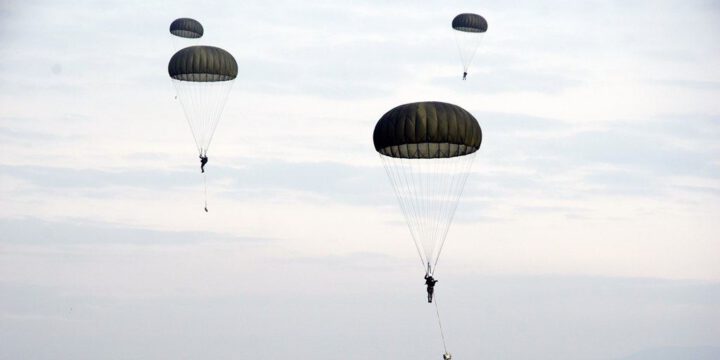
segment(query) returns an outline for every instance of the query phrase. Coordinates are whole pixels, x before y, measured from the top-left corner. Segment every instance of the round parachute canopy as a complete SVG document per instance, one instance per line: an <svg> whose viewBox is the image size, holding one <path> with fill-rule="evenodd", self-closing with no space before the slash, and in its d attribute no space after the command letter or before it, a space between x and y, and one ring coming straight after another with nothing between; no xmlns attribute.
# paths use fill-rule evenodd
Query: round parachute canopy
<svg viewBox="0 0 720 360"><path fill-rule="evenodd" d="M423 267L427 274L433 275L469 172L482 140L482 132L477 120L468 112L456 105L440 102L417 102L398 106L383 115L376 125L373 136L374 145L382 161L406 221Z"/></svg>
<svg viewBox="0 0 720 360"><path fill-rule="evenodd" d="M172 56L168 65L168 72L170 77L175 80L195 82L207 82L228 81L236 78L238 71L238 66L236 61L232 55L226 51L220 48L209 46L192 46L180 50Z"/></svg>
<svg viewBox="0 0 720 360"><path fill-rule="evenodd" d="M171 23L170 28L170 33L176 36L186 38L194 39L199 38L203 36L204 30L201 24L197 20L189 18L178 18Z"/></svg>
<svg viewBox="0 0 720 360"><path fill-rule="evenodd" d="M458 14L453 20L452 23L452 28L459 31L468 32L479 33L486 32L488 27L487 21L481 16L476 14L468 13Z"/></svg>
<svg viewBox="0 0 720 360"><path fill-rule="evenodd" d="M476 119L468 112L462 108L452 104L440 102L419 102L401 105L389 111L383 115L376 125L373 135L375 150L382 155L397 158L448 158L471 154L480 148L482 137L481 129Z"/></svg>

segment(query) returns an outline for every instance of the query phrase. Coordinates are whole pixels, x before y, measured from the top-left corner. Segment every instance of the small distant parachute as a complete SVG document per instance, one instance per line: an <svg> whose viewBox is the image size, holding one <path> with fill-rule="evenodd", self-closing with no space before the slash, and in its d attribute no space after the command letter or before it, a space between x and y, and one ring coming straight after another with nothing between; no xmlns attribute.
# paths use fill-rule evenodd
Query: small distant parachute
<svg viewBox="0 0 720 360"><path fill-rule="evenodd" d="M178 18L171 23L170 28L170 33L175 36L184 38L193 39L199 38L203 36L204 30L202 25L197 20L190 18Z"/></svg>
<svg viewBox="0 0 720 360"><path fill-rule="evenodd" d="M200 22L194 19L188 18L178 18L171 23L169 31L171 35L171 38L174 50L180 49L192 45L197 45L204 33L204 29Z"/></svg>
<svg viewBox="0 0 720 360"><path fill-rule="evenodd" d="M374 149L379 153L402 210L426 273L432 275L435 269L459 200L476 153L482 143L482 131L476 119L467 111L456 105L440 102L418 102L398 106L384 114L377 123L373 135Z"/></svg>
<svg viewBox="0 0 720 360"><path fill-rule="evenodd" d="M463 13L456 16L451 23L454 30L456 42L459 50L464 71L466 74L471 63L488 27L487 21L480 15L469 13Z"/></svg>

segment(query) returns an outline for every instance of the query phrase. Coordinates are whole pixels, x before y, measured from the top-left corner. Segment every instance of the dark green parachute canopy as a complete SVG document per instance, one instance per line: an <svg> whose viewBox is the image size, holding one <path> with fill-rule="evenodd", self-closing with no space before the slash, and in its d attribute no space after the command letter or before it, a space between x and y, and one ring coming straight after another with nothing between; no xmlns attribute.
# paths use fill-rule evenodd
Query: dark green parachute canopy
<svg viewBox="0 0 720 360"><path fill-rule="evenodd" d="M375 149L382 155L398 158L447 158L471 154L479 149L482 141L482 131L477 121L470 113L458 106L452 104L440 102L418 102L398 106L384 114L376 125L373 135Z"/></svg>
<svg viewBox="0 0 720 360"><path fill-rule="evenodd" d="M204 82L227 81L235 79L238 72L238 66L236 61L232 55L226 51L220 48L209 46L192 46L180 50L172 56L168 65L169 76L176 80L198 82Z"/></svg>
<svg viewBox="0 0 720 360"><path fill-rule="evenodd" d="M204 30L201 24L196 20L189 18L178 18L171 23L170 28L170 33L176 36L187 38L199 38L203 36Z"/></svg>
<svg viewBox="0 0 720 360"><path fill-rule="evenodd" d="M452 23L452 28L459 31L468 32L474 32L479 33L486 32L488 27L487 21L481 16L476 14L468 13L458 14L453 20Z"/></svg>

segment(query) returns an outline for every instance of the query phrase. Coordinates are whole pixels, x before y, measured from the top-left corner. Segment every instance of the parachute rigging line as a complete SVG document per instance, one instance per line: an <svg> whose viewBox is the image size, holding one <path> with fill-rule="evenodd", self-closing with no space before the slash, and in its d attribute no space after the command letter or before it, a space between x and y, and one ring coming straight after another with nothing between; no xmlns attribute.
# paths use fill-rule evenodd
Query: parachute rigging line
<svg viewBox="0 0 720 360"><path fill-rule="evenodd" d="M190 82L186 81L172 80L176 89L176 93L185 101L181 101L185 115L198 151L202 155L206 155L225 106L228 97L234 81L205 82Z"/></svg>
<svg viewBox="0 0 720 360"><path fill-rule="evenodd" d="M458 206L460 201L455 201L454 204L450 204L448 225L445 227L444 231L440 230L443 234L439 237L442 239L439 247L437 256L434 263L432 267L432 273L434 273L445 243L450 226L452 222ZM457 191L458 193L458 200L463 193L468 176L472 168L474 157L476 156L476 152L472 154L465 156L470 156L469 160L463 164L460 177ZM451 189L455 186L451 185Z"/></svg>
<svg viewBox="0 0 720 360"><path fill-rule="evenodd" d="M390 181L403 214L407 222L421 265L428 275L433 275L458 205L476 153L447 159L412 159L396 158L380 155L387 175Z"/></svg>
<svg viewBox="0 0 720 360"><path fill-rule="evenodd" d="M408 211L409 206L404 199L397 195L396 196L401 208L401 210L407 221L411 230L411 235L413 238L413 243L419 256L420 261L422 266L425 267L425 264L423 252L420 248L419 242L415 240L415 234L412 230L412 226L411 222L416 222L415 218L411 218ZM399 171L387 165L389 161L382 154L378 154L384 165L385 170L388 177L389 178L394 189L398 189L398 185L396 185L400 180L400 176L396 173ZM427 273L430 274L430 262L426 265L428 266Z"/></svg>
<svg viewBox="0 0 720 360"><path fill-rule="evenodd" d="M455 38L456 46L462 62L464 72L467 73L479 48L484 36L484 34L455 32Z"/></svg>

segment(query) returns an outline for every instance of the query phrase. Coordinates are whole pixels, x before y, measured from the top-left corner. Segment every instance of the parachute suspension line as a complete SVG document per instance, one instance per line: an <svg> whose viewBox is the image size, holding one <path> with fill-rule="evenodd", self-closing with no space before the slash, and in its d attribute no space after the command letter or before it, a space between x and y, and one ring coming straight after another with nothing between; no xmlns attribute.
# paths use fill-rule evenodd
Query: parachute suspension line
<svg viewBox="0 0 720 360"><path fill-rule="evenodd" d="M464 47L463 46L462 35L455 33L456 43L463 67L463 71L467 73L469 66L467 59L466 61L466 56Z"/></svg>
<svg viewBox="0 0 720 360"><path fill-rule="evenodd" d="M433 160L434 164L432 178L436 179L433 185L437 193L432 202L435 210L434 218L429 221L433 225L428 236L431 242L432 248L432 258L431 275L433 275L446 238L447 230L451 224L454 210L457 205L462 190L459 186L462 182L461 180L467 175L463 165L471 159L465 156L443 159L439 159Z"/></svg>
<svg viewBox="0 0 720 360"><path fill-rule="evenodd" d="M464 169L462 170L462 174L461 178L459 182L458 191L460 197L464 191L466 183L474 162L477 153L473 153L468 155L467 162ZM459 204L459 201L455 203L450 211L450 222L452 222L456 213L457 208ZM447 226L444 231L442 236L443 240L443 245L447 238L447 235L449 231L450 226ZM441 249L442 251L442 244Z"/></svg>
<svg viewBox="0 0 720 360"><path fill-rule="evenodd" d="M407 197L414 211L416 226L414 230L420 247L423 251L423 257L422 262L425 263L426 259L432 255L427 252L427 248L423 245L424 216L423 205L422 201L413 201L413 199L417 199L418 192L422 190L422 185L415 172L417 168L411 159L400 158L403 164L403 170L409 170L402 172L407 183L406 187L408 190Z"/></svg>
<svg viewBox="0 0 720 360"><path fill-rule="evenodd" d="M220 86L221 98L216 104L212 117L213 119L217 119L211 124L211 128L209 132L209 137L207 140L208 147L212 139L216 129L219 123L220 118L225 106L231 90L234 83L234 81L223 81Z"/></svg>
<svg viewBox="0 0 720 360"><path fill-rule="evenodd" d="M440 332L444 351L447 355L448 352L446 344L446 341L442 324L439 312L438 304L436 295L434 295L433 298L433 302L435 305L436 314Z"/></svg>
<svg viewBox="0 0 720 360"><path fill-rule="evenodd" d="M423 192L422 195L423 199L429 199L420 203L424 206L423 213L423 218L426 222L422 232L425 238L433 239L432 238L429 233L429 228L433 223L430 221L433 207L432 194L433 190L431 186L434 176L427 176L426 174L432 174L428 171L432 169L433 165L432 161L420 161L419 176L421 185L420 187ZM434 253L434 250L431 246L428 256L433 257ZM429 144L426 144L426 151L429 151ZM427 259L427 263L431 261L431 259Z"/></svg>
<svg viewBox="0 0 720 360"><path fill-rule="evenodd" d="M409 207L411 211L408 215L409 221L407 222L413 238L413 241L419 253L422 266L424 267L428 256L425 252L422 246L422 240L421 235L419 232L421 228L421 216L417 207L413 201L413 197L415 192L415 182L413 178L412 165L409 160L392 158L392 161L399 162L399 166L391 166L399 171L401 171L403 183L401 185L400 190L396 192L398 196L402 197L406 205L406 208ZM408 174L410 175L408 179Z"/></svg>
<svg viewBox="0 0 720 360"><path fill-rule="evenodd" d="M399 174L399 169L392 165L394 158L393 158L379 154L389 179L392 185L401 208L402 213L405 218L413 238L413 243L419 256L423 268L425 265L424 261L425 257L421 248L420 247L413 229L413 223L416 222L416 217L413 217L406 199L407 195L405 194L401 194L401 191L407 188L399 184L401 178Z"/></svg>
<svg viewBox="0 0 720 360"><path fill-rule="evenodd" d="M429 232L429 227L432 225L431 214L434 208L433 197L432 195L434 191L431 187L433 179L429 170L435 165L433 159L407 159L408 162L412 161L411 167L411 171L413 179L413 184L418 185L413 191L416 199L420 199L418 205L420 208L420 216L421 226L419 230L421 239L425 253L426 259L424 259L426 263L431 263L434 256L434 241ZM429 144L427 147L424 151L429 151ZM417 164L417 167L412 165Z"/></svg>
<svg viewBox="0 0 720 360"><path fill-rule="evenodd" d="M425 236L425 226L426 220L424 208L423 209L424 202L415 200L419 198L419 195L423 189L422 182L421 169L418 169L422 164L423 159L413 159L399 158L402 164L403 173L405 181L404 185L406 200L410 205L413 211L414 219L414 225L410 232L414 232L413 240L416 242L416 246L421 249L421 262L424 269L426 263L430 261L432 254L428 249L424 240Z"/></svg>
<svg viewBox="0 0 720 360"><path fill-rule="evenodd" d="M453 171L460 171L457 183L450 185L451 189L449 194L457 193L457 198L458 200L453 203L448 203L447 210L448 221L443 231L439 236L440 241L441 241L437 256L433 265L433 271L437 266L444 244L458 206L459 205L459 199L462 195L468 177L477 152L460 157L465 159L464 164L461 160L454 165L459 165L460 169L456 168Z"/></svg>
<svg viewBox="0 0 720 360"><path fill-rule="evenodd" d="M199 145L198 146L199 142L191 119L196 114L191 110L195 107L190 104L185 105L187 101L194 102L193 96L188 96L188 89L189 85L182 82L182 81L173 79L172 82L174 86L176 91L176 95L179 99L185 114L186 121L187 121L199 152L202 151Z"/></svg>
<svg viewBox="0 0 720 360"><path fill-rule="evenodd" d="M432 240L432 248L433 258L437 258L435 255L435 250L438 244L438 233L437 229L440 228L440 223L444 219L443 215L443 211L446 201L450 196L447 181L453 178L452 173L448 173L446 170L448 162L455 162L451 159L446 159L447 161L430 160L434 163L429 177L435 181L431 186L437 192L433 198L428 197L432 202L432 206L435 210L433 217L429 222L432 227L429 231L431 233L427 236ZM434 265L430 262L434 259L429 259L428 266L430 269L430 275L434 275Z"/></svg>
<svg viewBox="0 0 720 360"><path fill-rule="evenodd" d="M434 191L434 196L426 195L427 201L435 210L432 218L428 220L429 225L427 238L431 247L432 256L428 261L433 262L437 257L437 250L439 239L435 230L447 218L442 214L447 202L452 198L446 181L453 178L455 174L446 172L447 164L456 161L453 159L443 159L443 161L433 159L428 161L432 164L432 170L428 175L429 179L434 179L434 189L428 189ZM434 266L432 266L431 274L434 274Z"/></svg>
<svg viewBox="0 0 720 360"><path fill-rule="evenodd" d="M454 173L447 173L448 161L436 161L433 170L433 176L436 180L435 189L439 189L440 191L436 200L439 204L438 208L432 221L433 225L431 236L434 239L439 239L441 224L442 220L445 219L444 210L448 201L442 201L451 198L452 191L449 187L451 181L454 177ZM432 269L430 274L433 275L439 254L438 250L438 256L435 257L435 261L432 265L428 264L428 267ZM456 163L455 159L449 159L449 163Z"/></svg>
<svg viewBox="0 0 720 360"><path fill-rule="evenodd" d="M455 30L454 32L456 43L463 65L464 72L468 71L469 67L472 62L482 40L484 36L484 33L470 32L459 31Z"/></svg>
<svg viewBox="0 0 720 360"><path fill-rule="evenodd" d="M176 80L172 80L177 92L186 115L186 119L190 128L198 150L207 152L211 141L218 124L228 96L233 85L234 81L200 82L196 82Z"/></svg>
<svg viewBox="0 0 720 360"><path fill-rule="evenodd" d="M435 266L436 266L461 194L475 156L474 152L468 155L428 159L418 158L397 158L389 156L380 155L387 174L392 185L411 234L424 271L433 276ZM421 151L430 151L428 147Z"/></svg>
<svg viewBox="0 0 720 360"><path fill-rule="evenodd" d="M452 221L452 211L459 200L461 192L458 188L459 178L463 177L462 164L467 161L467 158L459 157L453 159L453 161L445 163L445 167L441 169L441 173L448 173L453 175L445 177L447 181L442 185L445 191L442 195L446 198L456 200L454 201L446 201L441 204L439 213L440 218L448 220L440 224L439 222L434 235L439 243L438 245L437 254L433 268L437 265L440 253L444 244L446 234L444 230L449 227Z"/></svg>

